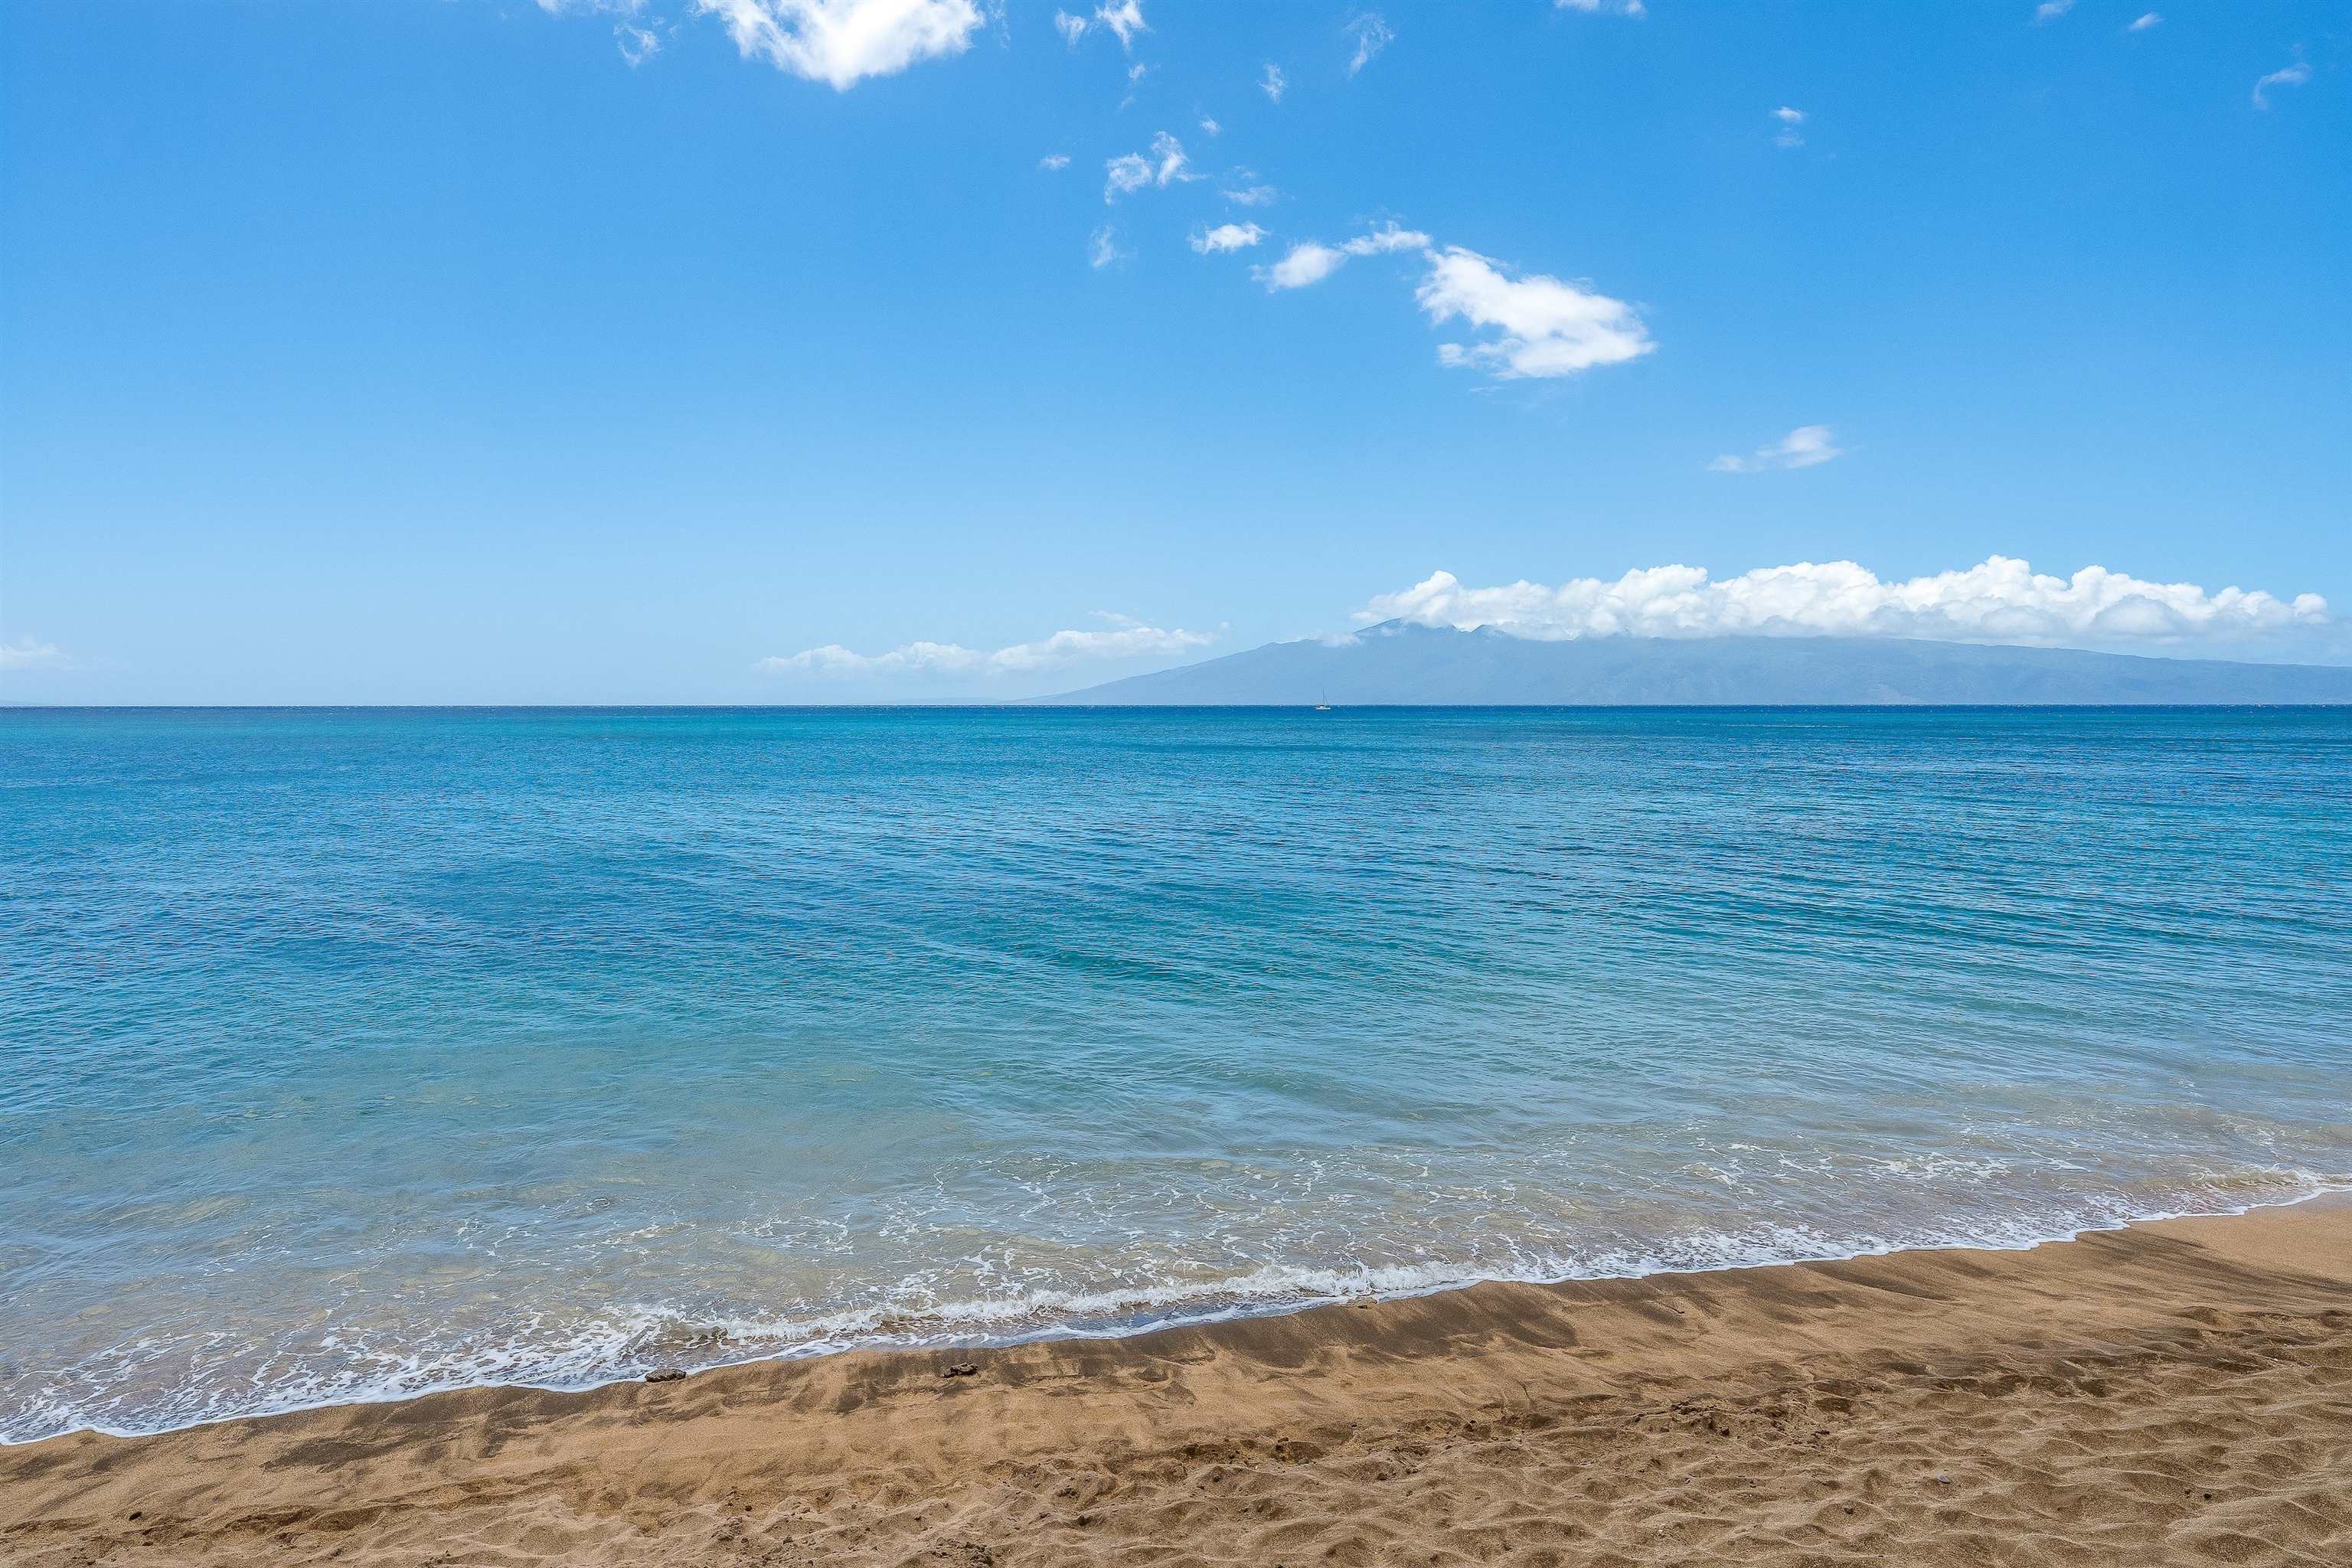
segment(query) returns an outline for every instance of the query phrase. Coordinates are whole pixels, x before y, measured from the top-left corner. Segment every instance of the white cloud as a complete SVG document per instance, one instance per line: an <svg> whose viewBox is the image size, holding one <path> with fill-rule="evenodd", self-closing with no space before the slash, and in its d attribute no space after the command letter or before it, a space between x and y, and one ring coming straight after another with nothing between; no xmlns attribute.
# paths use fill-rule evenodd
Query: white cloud
<svg viewBox="0 0 2352 1568"><path fill-rule="evenodd" d="M1323 280L1347 259L1345 251L1311 241L1297 243L1281 260L1269 267L1255 268L1253 273L1270 291L1303 288Z"/></svg>
<svg viewBox="0 0 2352 1568"><path fill-rule="evenodd" d="M1368 256L1410 249L1426 249L1431 242L1427 234L1402 229L1391 220L1381 229L1345 242L1339 247L1350 256Z"/></svg>
<svg viewBox="0 0 2352 1568"><path fill-rule="evenodd" d="M1496 329L1493 339L1474 344L1444 343L1439 349L1440 363L1452 367L1475 366L1503 379L1552 377L1633 359L1652 351L1654 344L1633 306L1547 275L1510 278L1491 259L1460 247L1450 247L1441 255L1432 254L1430 269L1417 290L1416 299L1435 323L1459 316L1475 327Z"/></svg>
<svg viewBox="0 0 2352 1568"><path fill-rule="evenodd" d="M1228 253L1256 245L1265 237L1265 231L1257 225L1225 223L1195 234L1188 243L1199 254Z"/></svg>
<svg viewBox="0 0 2352 1568"><path fill-rule="evenodd" d="M1203 117L1199 121L1200 128L1206 134L1213 137L1222 134L1222 126L1213 117Z"/></svg>
<svg viewBox="0 0 2352 1568"><path fill-rule="evenodd" d="M1270 100L1278 103L1286 89L1286 78L1278 66L1270 62L1265 65L1259 85Z"/></svg>
<svg viewBox="0 0 2352 1568"><path fill-rule="evenodd" d="M1151 183L1151 165L1141 154L1129 153L1108 160L1106 164L1107 179L1105 196L1106 202L1115 200L1117 196L1146 186Z"/></svg>
<svg viewBox="0 0 2352 1568"><path fill-rule="evenodd" d="M1116 231L1111 226L1106 225L1090 234L1088 244L1088 260L1091 268L1100 269L1128 258L1131 253L1122 251L1118 247Z"/></svg>
<svg viewBox="0 0 2352 1568"><path fill-rule="evenodd" d="M2299 60L2290 66L2260 78L2253 88L2252 100L2256 107L2266 109L2270 106L2265 90L2273 86L2284 85L2298 86L2308 82L2312 73L2309 65Z"/></svg>
<svg viewBox="0 0 2352 1568"><path fill-rule="evenodd" d="M719 16L745 58L761 58L784 70L845 90L864 77L894 74L920 60L963 52L983 18L972 0L694 0L698 9Z"/></svg>
<svg viewBox="0 0 2352 1568"><path fill-rule="evenodd" d="M1125 616L1097 613L1109 626L1100 630L1065 629L1041 640L982 652L950 643L916 641L876 655L862 655L834 643L786 657L772 657L758 661L754 669L765 673L840 678L869 678L915 675L980 678L1025 675L1089 661L1183 653L1213 642L1217 634L1151 627Z"/></svg>
<svg viewBox="0 0 2352 1568"><path fill-rule="evenodd" d="M1352 19L1342 29L1343 35L1354 40L1354 49L1347 68L1347 74L1352 78L1395 37L1394 31L1378 12L1370 12Z"/></svg>
<svg viewBox="0 0 2352 1568"><path fill-rule="evenodd" d="M1787 150L1803 146L1805 141L1798 129L1809 118L1805 112L1788 106L1783 106L1772 110L1772 115L1781 128L1774 139L1775 145Z"/></svg>
<svg viewBox="0 0 2352 1568"><path fill-rule="evenodd" d="M1605 0L1554 0L1555 9L1570 10L1588 15L1597 15L1608 10L1629 18L1638 19L1646 16L1646 8L1642 0L1619 0L1613 5Z"/></svg>
<svg viewBox="0 0 2352 1568"><path fill-rule="evenodd" d="M1831 427L1822 424L1798 426L1779 440L1761 447L1746 458L1727 454L1715 458L1706 467L1713 471L1747 474L1776 469L1796 469L1818 465L1845 455L1834 443Z"/></svg>
<svg viewBox="0 0 2352 1568"><path fill-rule="evenodd" d="M1418 231L1402 230L1391 220L1382 228L1332 247L1310 240L1297 244L1277 263L1254 269L1253 275L1273 291L1307 287L1327 279L1349 258L1410 249L1425 249L1431 243L1429 237Z"/></svg>
<svg viewBox="0 0 2352 1568"><path fill-rule="evenodd" d="M1188 159L1178 139L1164 130L1154 136L1149 157L1133 153L1106 161L1106 202L1116 201L1118 196L1149 186L1164 187L1172 182L1190 181L1202 177L1187 172Z"/></svg>
<svg viewBox="0 0 2352 1568"><path fill-rule="evenodd" d="M2074 7L2074 0L2045 0L2037 7L2033 16L2034 24L2039 25L2054 20L2067 14Z"/></svg>
<svg viewBox="0 0 2352 1568"><path fill-rule="evenodd" d="M1051 171L1060 171L1067 168L1071 162L1070 155L1064 153L1052 153L1041 157L1038 162L1038 167L1043 170Z"/></svg>
<svg viewBox="0 0 2352 1568"><path fill-rule="evenodd" d="M1260 206L1269 205L1278 198L1279 192L1270 184L1254 184L1238 188L1223 190L1221 194L1227 200L1244 206Z"/></svg>
<svg viewBox="0 0 2352 1568"><path fill-rule="evenodd" d="M1162 132L1156 134L1151 144L1152 156L1156 159L1155 184L1163 187L1172 181L1190 181L1201 178L1198 174L1186 172L1188 160L1179 140L1169 132Z"/></svg>
<svg viewBox="0 0 2352 1568"><path fill-rule="evenodd" d="M661 46L659 37L651 30L625 23L618 23L614 28L617 47L625 63L633 68L639 67L658 53Z"/></svg>
<svg viewBox="0 0 2352 1568"><path fill-rule="evenodd" d="M2164 20L2160 14L2150 11L2144 14L2128 25L2126 30L2132 32L2143 32L2160 26Z"/></svg>
<svg viewBox="0 0 2352 1568"><path fill-rule="evenodd" d="M1547 378L1639 357L1655 347L1634 306L1543 274L1512 278L1494 260L1456 246L1437 252L1429 235L1391 224L1335 247L1313 240L1297 243L1278 262L1251 270L1270 292L1305 288L1327 279L1350 258L1420 249L1429 268L1416 289L1416 299L1435 323L1460 317L1474 328L1493 328L1495 335L1478 343L1441 343L1437 357L1447 367L1479 367L1498 379Z"/></svg>
<svg viewBox="0 0 2352 1568"><path fill-rule="evenodd" d="M1118 4L1098 5L1091 18L1057 9L1051 20L1068 46L1076 47L1091 28L1098 26L1107 29L1118 38L1123 50L1130 49L1133 35L1151 30L1143 16L1139 0L1119 0Z"/></svg>
<svg viewBox="0 0 2352 1568"><path fill-rule="evenodd" d="M1095 12L1095 21L1116 35L1123 49L1130 48L1134 34L1150 30L1142 15L1139 0L1120 0L1120 4L1099 5Z"/></svg>
<svg viewBox="0 0 2352 1568"><path fill-rule="evenodd" d="M74 660L55 645L37 641L32 636L26 635L14 643L0 642L0 671L26 671L37 669L61 669L72 667Z"/></svg>
<svg viewBox="0 0 2352 1568"><path fill-rule="evenodd" d="M1468 588L1441 571L1403 592L1374 597L1355 617L1360 625L1400 618L1432 626L1487 627L1538 641L1616 636L1693 637L1736 635L1885 636L2002 644L2171 643L2197 639L2240 639L2332 627L2325 599L2308 593L2285 602L2267 593L2148 582L2092 565L2066 578L2034 574L2027 562L1996 555L1971 568L1888 583L1851 561L1762 568L1718 583L1703 568L1673 564L1629 572L1618 580L1576 579L1553 587L1524 581L1491 588Z"/></svg>

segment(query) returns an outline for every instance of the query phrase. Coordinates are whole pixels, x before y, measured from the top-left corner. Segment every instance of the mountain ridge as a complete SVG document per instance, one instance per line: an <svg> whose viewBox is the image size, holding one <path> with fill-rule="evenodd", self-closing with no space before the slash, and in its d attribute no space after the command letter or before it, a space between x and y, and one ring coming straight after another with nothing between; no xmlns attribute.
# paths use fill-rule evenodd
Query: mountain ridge
<svg viewBox="0 0 2352 1568"><path fill-rule="evenodd" d="M1809 636L1673 638L1616 637L1543 643L1486 628L1466 631L1392 620L1341 638L1274 643L1185 666L1029 700L1042 705L1300 706L1323 701L1349 706L1893 706L2352 705L2352 668L2216 660L1897 638Z"/></svg>

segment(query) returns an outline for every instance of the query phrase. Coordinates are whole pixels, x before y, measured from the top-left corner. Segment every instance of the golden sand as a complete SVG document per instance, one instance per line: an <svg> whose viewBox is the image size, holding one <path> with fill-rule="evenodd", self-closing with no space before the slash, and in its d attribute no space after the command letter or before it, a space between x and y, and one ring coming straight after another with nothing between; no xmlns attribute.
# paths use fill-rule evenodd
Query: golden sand
<svg viewBox="0 0 2352 1568"><path fill-rule="evenodd" d="M232 1423L132 1440L79 1435L0 1451L0 1560L12 1563L1258 1564L2352 1564L2352 1203L2326 1201L2226 1219L2168 1221L2019 1252L1923 1251L1855 1261L1546 1287L1505 1285L1138 1337L948 1353L856 1353L570 1394L493 1389Z"/></svg>

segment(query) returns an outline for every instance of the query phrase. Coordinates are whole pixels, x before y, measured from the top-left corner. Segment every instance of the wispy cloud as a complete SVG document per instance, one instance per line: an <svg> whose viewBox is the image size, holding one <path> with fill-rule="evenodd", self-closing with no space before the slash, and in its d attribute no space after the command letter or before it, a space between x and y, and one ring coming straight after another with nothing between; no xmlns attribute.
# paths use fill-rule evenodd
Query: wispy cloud
<svg viewBox="0 0 2352 1568"><path fill-rule="evenodd" d="M1115 228L1109 225L1106 225L1090 233L1087 252L1090 268L1100 269L1129 258L1130 254L1118 248Z"/></svg>
<svg viewBox="0 0 2352 1568"><path fill-rule="evenodd" d="M1279 103L1286 89L1286 79L1278 65L1267 62L1258 85L1272 102Z"/></svg>
<svg viewBox="0 0 2352 1568"><path fill-rule="evenodd" d="M1406 230L1391 220L1380 229L1344 242L1340 247L1349 256L1367 256L1414 249L1426 249L1431 243L1428 235L1416 230Z"/></svg>
<svg viewBox="0 0 2352 1568"><path fill-rule="evenodd" d="M1786 105L1772 110L1772 117L1778 123L1780 128L1774 139L1774 145L1785 149L1794 149L1804 145L1804 139L1799 129L1806 121L1809 116L1803 111Z"/></svg>
<svg viewBox="0 0 2352 1568"><path fill-rule="evenodd" d="M1824 425L1807 425L1793 429L1779 440L1766 444L1746 457L1728 454L1717 457L1706 465L1711 471L1748 474L1778 469L1797 469L1823 464L1845 454L1834 443L1832 428Z"/></svg>
<svg viewBox="0 0 2352 1568"><path fill-rule="evenodd" d="M634 69L641 66L659 52L662 44L658 36L647 28L624 22L615 24L614 32L618 50L626 64Z"/></svg>
<svg viewBox="0 0 2352 1568"><path fill-rule="evenodd" d="M1331 247L1312 240L1297 244L1278 263L1255 269L1254 274L1271 292L1307 287L1327 279L1349 258L1411 249L1425 249L1430 243L1428 235L1401 228L1391 221L1382 228Z"/></svg>
<svg viewBox="0 0 2352 1568"><path fill-rule="evenodd" d="M1067 153L1050 153L1040 158L1037 165L1041 170L1053 171L1059 171L1068 168L1072 160Z"/></svg>
<svg viewBox="0 0 2352 1568"><path fill-rule="evenodd" d="M1215 118L1203 116L1198 122L1201 130L1212 138L1222 134L1222 126Z"/></svg>
<svg viewBox="0 0 2352 1568"><path fill-rule="evenodd" d="M1254 269L1254 274L1271 291L1307 287L1325 279L1344 263L1347 255L1337 248L1311 241L1296 244L1277 263Z"/></svg>
<svg viewBox="0 0 2352 1568"><path fill-rule="evenodd" d="M1091 16L1058 10L1053 16L1052 24L1068 46L1075 47L1092 30L1098 28L1108 31L1117 37L1123 49L1130 48L1134 35L1150 30L1143 17L1139 0L1122 0L1121 4L1097 6Z"/></svg>
<svg viewBox="0 0 2352 1568"><path fill-rule="evenodd" d="M1346 68L1349 78L1355 76L1394 39L1394 31L1378 12L1369 12L1351 19L1342 29L1343 35L1353 41L1353 50Z"/></svg>
<svg viewBox="0 0 2352 1568"><path fill-rule="evenodd" d="M1554 0L1555 9L1568 10L1588 15L1595 15L1606 12L1637 19L1647 15L1643 0Z"/></svg>
<svg viewBox="0 0 2352 1568"><path fill-rule="evenodd" d="M1248 184L1231 188L1223 189L1221 193L1224 199L1241 205L1254 207L1270 205L1279 197L1279 192L1273 185L1263 184ZM1244 180L1254 178L1245 172L1242 172L1239 177Z"/></svg>
<svg viewBox="0 0 2352 1568"><path fill-rule="evenodd" d="M2307 63L2298 60L2287 67L2261 77L2252 89L2252 101L2257 108L2269 109L2267 89L2277 86L2300 86L2309 81L2312 72Z"/></svg>
<svg viewBox="0 0 2352 1568"><path fill-rule="evenodd" d="M1184 653L1214 642L1217 633L1153 627L1126 616L1098 611L1097 617L1108 623L1102 629L1066 629L1041 639L985 651L944 642L917 641L867 656L835 643L758 661L754 668L762 673L841 679L866 679L913 676L982 679L1025 675L1087 662Z"/></svg>
<svg viewBox="0 0 2352 1568"><path fill-rule="evenodd" d="M2129 32L2144 32L2160 26L2164 19L2160 14L2152 11L2142 15L2129 24L2126 30Z"/></svg>
<svg viewBox="0 0 2352 1568"><path fill-rule="evenodd" d="M40 669L60 669L72 668L74 660L55 645L38 641L29 635L25 635L13 643L0 642L0 671L27 671Z"/></svg>
<svg viewBox="0 0 2352 1568"><path fill-rule="evenodd" d="M1188 158L1178 138L1164 131L1154 135L1149 156L1134 153L1106 161L1105 201L1111 202L1125 195L1150 186L1164 187L1172 182L1195 180L1202 176L1188 171Z"/></svg>
<svg viewBox="0 0 2352 1568"><path fill-rule="evenodd" d="M1265 237L1265 231L1255 223L1245 224L1226 223L1197 232L1189 241L1192 247L1199 254L1229 253L1257 245Z"/></svg>
<svg viewBox="0 0 2352 1568"><path fill-rule="evenodd" d="M1135 35L1150 30L1143 16L1139 0L1120 0L1120 4L1099 5L1094 14L1097 24L1112 32L1118 38L1123 49L1130 48Z"/></svg>
<svg viewBox="0 0 2352 1568"><path fill-rule="evenodd" d="M1107 160L1105 198L1107 202L1150 184L1152 178L1152 164L1140 154L1129 153Z"/></svg>
<svg viewBox="0 0 2352 1568"><path fill-rule="evenodd" d="M971 0L693 0L698 10L720 17L741 55L844 90L866 77L895 74L919 61L963 52L984 18Z"/></svg>
<svg viewBox="0 0 2352 1568"><path fill-rule="evenodd" d="M1551 378L1640 357L1656 346L1633 306L1579 285L1544 275L1512 276L1501 264L1459 246L1429 255L1430 268L1415 296L1434 323L1459 318L1493 334L1473 343L1441 343L1439 362L1450 367L1476 367L1499 379Z"/></svg>
<svg viewBox="0 0 2352 1568"><path fill-rule="evenodd" d="M2151 643L2250 639L2331 627L2326 601L2308 593L2285 601L2264 592L2148 582L2092 564L2065 578L2035 574L2025 561L1994 555L1975 567L1888 583L1851 561L1767 567L1716 582L1705 569L1677 564L1632 571L1618 579L1578 578L1555 587L1526 582L1473 589L1442 570L1402 593L1376 596L1354 617L1360 625L1398 618L1434 626L1488 627L1538 641L1619 636L1685 637L1798 634L1899 637L2006 644Z"/></svg>
<svg viewBox="0 0 2352 1568"><path fill-rule="evenodd" d="M2034 12L2032 19L2036 26L2045 24L2066 15L2074 6L2075 0L2042 0Z"/></svg>

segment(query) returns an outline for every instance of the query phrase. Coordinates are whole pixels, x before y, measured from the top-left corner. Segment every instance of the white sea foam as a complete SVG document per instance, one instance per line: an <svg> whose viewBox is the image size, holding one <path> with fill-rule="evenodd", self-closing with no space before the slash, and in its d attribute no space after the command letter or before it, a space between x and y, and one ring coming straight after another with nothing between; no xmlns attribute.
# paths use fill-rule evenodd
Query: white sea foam
<svg viewBox="0 0 2352 1568"><path fill-rule="evenodd" d="M1922 1248L2023 1250L2084 1233L2193 1215L2230 1215L2352 1189L2352 1173L2249 1170L2226 1183L2251 1192L2238 1203L2183 1192L2176 1206L2135 1208L2111 1199L1940 1227L1915 1225L1875 1234L1792 1223L1661 1237L1655 1244L1582 1250L1509 1247L1507 1262L1271 1264L1223 1277L1096 1289L1051 1288L939 1302L917 1310L887 1302L809 1314L702 1316L674 1306L636 1305L558 1326L532 1313L520 1331L500 1341L446 1346L378 1347L366 1337L331 1331L307 1347L281 1346L238 1377L184 1382L179 1394L156 1401L140 1370L151 1358L184 1358L186 1347L142 1338L26 1398L15 1408L0 1444L19 1443L77 1429L127 1436L329 1405L388 1402L463 1388L505 1385L572 1391L633 1380L659 1366L709 1367L767 1359L802 1359L853 1350L987 1347L1056 1339L1112 1339L1360 1300L1413 1298L1495 1280L1545 1284L1845 1259Z"/></svg>

